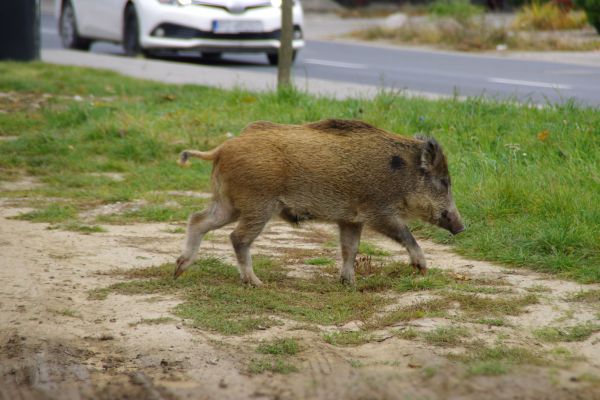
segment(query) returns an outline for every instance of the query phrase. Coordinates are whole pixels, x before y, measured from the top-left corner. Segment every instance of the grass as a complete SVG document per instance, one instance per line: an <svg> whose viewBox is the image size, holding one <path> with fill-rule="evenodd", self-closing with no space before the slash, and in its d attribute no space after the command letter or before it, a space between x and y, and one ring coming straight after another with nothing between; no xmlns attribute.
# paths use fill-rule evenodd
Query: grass
<svg viewBox="0 0 600 400"><path fill-rule="evenodd" d="M558 32L538 32L542 31L557 31L569 29L583 29L586 25L586 15L580 11L563 11L555 2L534 2L523 7L517 15L512 27L497 24L485 17L483 8L473 4L467 0L436 0L427 6L428 19L421 16L409 17L403 25L393 28L378 26L354 32L350 36L365 40L382 40L421 45L431 45L463 51L481 51L503 48L513 50L542 50L577 51L596 50L600 48L600 40L592 35L588 38L584 36L573 36Z"/></svg>
<svg viewBox="0 0 600 400"><path fill-rule="evenodd" d="M256 351L261 354L282 355L296 355L299 351L300 347L298 343L295 339L278 339L268 342L264 342L259 344Z"/></svg>
<svg viewBox="0 0 600 400"><path fill-rule="evenodd" d="M364 327L368 329L379 329L396 324L427 317L442 317L446 315L446 311L448 308L448 303L442 299L431 299L433 300L423 301L409 306L401 307L395 310L380 316L368 322Z"/></svg>
<svg viewBox="0 0 600 400"><path fill-rule="evenodd" d="M252 374L260 374L266 372L270 372L280 374L288 374L300 371L297 367L289 362L278 358L269 357L269 358L252 359L248 366L248 372Z"/></svg>
<svg viewBox="0 0 600 400"><path fill-rule="evenodd" d="M358 250L359 254L361 254L369 256L382 257L386 257L391 255L391 253L385 250L379 248L373 244L365 241L361 241Z"/></svg>
<svg viewBox="0 0 600 400"><path fill-rule="evenodd" d="M327 265L327 266L335 264L335 262L333 259L326 257L316 257L309 259L305 260L305 263L311 265L320 266Z"/></svg>
<svg viewBox="0 0 600 400"><path fill-rule="evenodd" d="M292 91L257 94L239 90L227 91L196 86L175 86L137 80L104 71L31 63L25 64L6 62L0 64L0 90L14 97L10 112L0 114L0 136L17 136L16 140L0 142L0 176L14 179L15 173L32 175L45 185L26 191L1 195L54 199L39 209L22 217L34 221L61 223L77 219L77 214L92 207L119 202L146 201L143 210L113 216L110 222L157 221L184 222L189 212L203 207L202 201L184 196L166 196L167 191L208 190L211 163L195 162L188 168L179 168L174 161L178 152L185 148L209 149L224 141L226 132L238 132L251 121L265 119L283 123L301 123L330 117L359 118L390 131L408 134L419 132L435 136L446 150L453 179L454 196L468 229L460 235L452 237L439 229L420 224L412 225L417 234L452 246L463 255L553 273L582 282L600 282L600 209L596 206L600 183L600 114L596 109L582 107L571 101L539 108L473 98L464 101L412 99L384 92L372 100L356 99L341 101L314 97ZM123 173L122 183L94 173ZM48 94L39 107L27 107L28 102ZM371 280L373 286L388 284Z"/></svg>
<svg viewBox="0 0 600 400"><path fill-rule="evenodd" d="M129 323L129 326L134 327L140 325L155 325L168 324L175 321L176 320L170 317L159 317L157 318L143 318L138 321L131 323Z"/></svg>
<svg viewBox="0 0 600 400"><path fill-rule="evenodd" d="M85 234L100 233L107 232L106 229L98 225L91 225L79 222L80 221L68 221L68 222L50 226L49 225L48 229L61 229L63 230L77 232Z"/></svg>
<svg viewBox="0 0 600 400"><path fill-rule="evenodd" d="M535 337L543 341L550 342L578 342L587 340L592 334L600 331L600 325L588 323L584 324L580 324L565 328L549 327L545 327L538 329L533 332Z"/></svg>
<svg viewBox="0 0 600 400"><path fill-rule="evenodd" d="M56 315L64 316L72 318L77 318L81 319L83 317L76 311L71 309L65 308L66 309L54 310L49 310L52 312Z"/></svg>
<svg viewBox="0 0 600 400"><path fill-rule="evenodd" d="M461 313L468 318L475 320L492 317L501 317L507 315L518 315L524 312L526 307L533 304L537 304L539 301L537 296L533 294L529 294L517 297L510 296L506 296L498 298L492 298L469 294L465 294L453 292L445 294L446 301L458 303Z"/></svg>
<svg viewBox="0 0 600 400"><path fill-rule="evenodd" d="M483 14L484 8L480 6L472 4L469 0L435 0L429 4L427 10L429 15L440 18L441 17L449 17L454 19L460 23L468 23L473 18Z"/></svg>
<svg viewBox="0 0 600 400"><path fill-rule="evenodd" d="M327 333L323 335L324 340L328 343L335 346L356 346L370 342L373 338L371 334L363 331L341 331L337 332Z"/></svg>
<svg viewBox="0 0 600 400"><path fill-rule="evenodd" d="M465 354L452 357L461 361L465 364L468 375L489 375L487 376L501 375L511 371L515 366L527 364L534 365L540 365L545 361L540 355L522 347L511 347L501 344L493 347L489 347L484 345L476 346L472 346Z"/></svg>
<svg viewBox="0 0 600 400"><path fill-rule="evenodd" d="M482 318L474 322L490 326L498 326L496 327L502 326L506 326L508 325L506 321L504 319L500 318Z"/></svg>
<svg viewBox="0 0 600 400"><path fill-rule="evenodd" d="M568 301L578 302L582 302L596 304L600 304L600 290L596 289L591 289L593 290L581 291L577 292L568 297Z"/></svg>
<svg viewBox="0 0 600 400"><path fill-rule="evenodd" d="M526 291L536 293L548 293L552 292L552 289L546 286L537 284L538 285L533 285L525 289Z"/></svg>
<svg viewBox="0 0 600 400"><path fill-rule="evenodd" d="M435 346L450 347L456 346L462 344L463 339L470 336L469 332L464 326L442 326L430 331L422 333L421 335L426 342Z"/></svg>
<svg viewBox="0 0 600 400"><path fill-rule="evenodd" d="M287 277L285 268L279 263L264 257L256 257L254 264L257 275L266 283L265 287L255 288L242 285L235 267L215 259L202 259L176 281L172 277L174 265L166 264L162 266L114 273L128 279L109 287L96 290L90 293L91 298L101 299L112 293L127 294L131 295L164 293L179 294L185 301L173 310L177 316L189 319L193 325L209 330L229 335L243 334L258 329L264 329L280 323L272 316L279 316L305 323L313 323L322 325L341 324L354 320L362 320L371 317L379 305L386 304L387 300L373 292L360 292L344 286L329 278L322 276L315 276L312 280L296 279Z"/></svg>
<svg viewBox="0 0 600 400"><path fill-rule="evenodd" d="M67 204L63 205L57 204L49 204L47 207L29 212L23 213L14 218L34 222L39 222L58 223L67 221L76 217L77 210L72 206Z"/></svg>
<svg viewBox="0 0 600 400"><path fill-rule="evenodd" d="M266 356L259 358L252 358L248 366L248 372L252 374L260 374L265 372L269 372L281 374L287 374L300 371L289 359L298 354L301 350L300 346L296 340L292 338L279 338L269 341L263 341L256 347L256 352Z"/></svg>
<svg viewBox="0 0 600 400"><path fill-rule="evenodd" d="M262 256L256 256L253 261L256 271L266 285L258 288L241 285L236 268L217 259L209 258L200 260L181 277L175 280L171 277L174 267L171 263L155 267L112 272L125 280L105 288L96 289L90 292L90 299L102 300L112 293L131 295L171 294L179 296L183 301L173 310L176 316L188 319L193 326L227 335L238 335L280 324L280 318L290 319L305 324L328 325L342 325L351 321L364 321L364 330L355 332L337 332L324 335L324 340L328 343L341 346L363 344L373 339L369 331L421 318L445 316L447 311L456 307L462 317L471 320L507 315L517 315L524 311L524 307L537 301L536 295L510 296L494 299L472 294L465 294L445 289L445 285L450 285L449 278L434 269L430 277L411 275L404 270L397 270L394 265L382 268L379 275L364 278L360 277L356 288L348 287L325 275L316 275L309 279L287 277L287 270L281 262ZM376 278L388 283L385 290L400 293L434 290L441 297L423 301L388 312L380 311L394 299L389 296L380 296L381 287L361 286L361 282ZM293 341L264 344L261 349L273 348L294 347Z"/></svg>
<svg viewBox="0 0 600 400"><path fill-rule="evenodd" d="M587 25L587 19L585 13L581 11L568 11L561 9L557 3L551 2L544 3L535 0L530 3L523 6L517 13L513 26L515 29L526 30L559 30L580 29Z"/></svg>

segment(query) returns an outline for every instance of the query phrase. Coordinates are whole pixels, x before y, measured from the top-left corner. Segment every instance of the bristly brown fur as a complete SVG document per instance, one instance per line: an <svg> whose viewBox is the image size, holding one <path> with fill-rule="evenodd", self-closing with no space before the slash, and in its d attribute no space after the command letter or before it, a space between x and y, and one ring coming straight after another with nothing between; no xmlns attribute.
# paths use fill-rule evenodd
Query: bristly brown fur
<svg viewBox="0 0 600 400"><path fill-rule="evenodd" d="M404 244L409 251L411 263L421 271L425 271L425 261L421 251L405 224L406 219L418 218L437 225L444 214L454 219L443 223L457 231L462 227L447 184L449 180L446 159L439 145L432 139L424 140L400 136L375 127L362 121L330 119L304 125L284 125L261 121L250 124L236 137L229 140L210 152L185 151L182 155L182 160L192 156L214 161L212 182L214 201L207 211L190 219L188 230L188 246L178 261L177 275L193 262L202 234L230 222L240 221L231 237L240 265L240 272L244 281L259 284L260 280L254 275L248 250L250 245L273 215L277 214L293 224L312 219L334 222L339 224L344 262L341 278L348 283L354 280L353 263L362 227L366 224Z"/></svg>

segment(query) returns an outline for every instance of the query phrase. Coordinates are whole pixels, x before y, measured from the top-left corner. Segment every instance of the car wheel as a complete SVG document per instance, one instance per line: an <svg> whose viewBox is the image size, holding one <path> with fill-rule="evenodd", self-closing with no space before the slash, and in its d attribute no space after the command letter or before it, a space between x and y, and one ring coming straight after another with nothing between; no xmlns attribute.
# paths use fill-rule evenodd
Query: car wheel
<svg viewBox="0 0 600 400"><path fill-rule="evenodd" d="M278 53L267 53L267 57L270 65L277 66L279 61L279 58ZM292 56L292 64L295 60L297 55L297 51L293 51Z"/></svg>
<svg viewBox="0 0 600 400"><path fill-rule="evenodd" d="M222 53L220 52L202 52L201 55L202 59L209 61L219 61L222 57Z"/></svg>
<svg viewBox="0 0 600 400"><path fill-rule="evenodd" d="M89 50L91 44L91 40L81 37L78 32L77 24L74 9L70 1L66 1L62 8L59 20L59 32L63 46L70 49L85 50Z"/></svg>
<svg viewBox="0 0 600 400"><path fill-rule="evenodd" d="M137 14L134 6L128 6L125 11L124 19L123 40L123 48L127 56L134 57L146 52L142 51L139 38L139 24Z"/></svg>

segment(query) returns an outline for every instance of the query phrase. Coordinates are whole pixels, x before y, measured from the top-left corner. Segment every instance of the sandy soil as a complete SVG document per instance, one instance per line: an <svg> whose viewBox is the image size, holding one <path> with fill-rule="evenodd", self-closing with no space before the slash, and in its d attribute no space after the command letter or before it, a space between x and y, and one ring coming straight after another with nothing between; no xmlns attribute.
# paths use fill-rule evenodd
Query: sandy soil
<svg viewBox="0 0 600 400"><path fill-rule="evenodd" d="M178 300L167 296L131 296L111 295L105 300L88 300L88 291L116 282L116 277L106 273L116 268L134 268L172 262L179 254L185 235L169 233L175 227L167 224L140 224L106 227L109 232L90 235L47 229L47 224L36 224L8 218L25 210L15 207L15 201L4 200L0 205L0 399L262 399L546 399L600 399L599 385L577 378L583 375L600 377L600 334L595 334L586 341L560 344L583 358L567 367L523 367L516 373L494 377L467 378L459 365L445 357L449 352L461 350L436 347L422 342L384 336L379 341L356 347L340 348L324 343L322 333L295 329L293 324L285 324L245 336L225 337L192 328L169 313ZM515 328L473 325L474 333L492 344L501 333L514 344L544 347L531 336L532 329L563 319L566 325L598 319L598 305L567 302L565 296L575 291L599 287L582 285L523 270L513 270L457 256L443 246L422 242L429 264L472 278L504 279L517 293L541 284L549 290L540 294L542 301L522 315L508 318ZM311 344L300 355L300 372L284 375L248 375L245 367L254 347L246 344L274 336L299 338ZM311 238L334 233L327 225L308 225L295 229L276 221L271 223L255 245L255 252L275 255L283 249L299 247L318 250L322 245ZM202 252L233 261L233 254L227 241L228 228L224 228L203 244ZM367 233L367 240L394 251L398 259L406 259L405 250L380 237ZM446 322L439 319L421 319L405 325L427 330ZM134 324L141 319L173 316L173 322L157 325ZM410 293L397 299L406 304L422 300L426 295ZM302 266L291 266L293 277L306 274ZM438 372L431 378L424 372L429 366ZM358 323L349 323L346 328L356 327Z"/></svg>

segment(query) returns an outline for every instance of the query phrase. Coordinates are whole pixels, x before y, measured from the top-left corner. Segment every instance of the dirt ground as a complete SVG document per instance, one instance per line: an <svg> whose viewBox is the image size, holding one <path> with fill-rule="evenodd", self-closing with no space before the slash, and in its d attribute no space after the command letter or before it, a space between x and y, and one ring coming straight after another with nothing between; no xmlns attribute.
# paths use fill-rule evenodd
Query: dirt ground
<svg viewBox="0 0 600 400"><path fill-rule="evenodd" d="M88 235L58 230L47 230L47 224L27 222L8 218L24 211L13 198L0 202L0 399L346 399L600 399L599 382L580 376L600 377L600 334L596 333L585 341L560 344L579 357L564 367L526 366L504 375L467 377L458 363L446 356L461 349L439 347L391 335L357 347L335 347L322 340L323 332L336 327L323 327L321 332L297 329L285 324L242 336L227 337L193 328L169 312L179 301L166 295L125 296L112 294L105 300L89 300L88 291L115 283L118 278L106 273L118 268L128 269L173 262L181 250L184 234L172 233L174 226L167 224L108 225L107 232ZM421 240L429 265L467 276L507 280L515 291L525 293L532 287L545 287L540 303L529 307L525 314L508 318L513 328L471 324L476 336L492 343L501 334L509 342L536 347L547 346L530 335L532 330L562 318L571 323L598 320L598 305L565 301L568 294L599 287L592 285L585 286L520 269L514 270L484 262L468 260L456 255L443 246ZM244 366L253 352L245 346L269 337L298 337L311 344L300 355L299 372L283 375L268 373L251 375ZM286 247L320 248L321 244L309 241L316 231L334 232L331 226L310 224L295 229L275 220L270 224L254 246L255 252L274 254ZM201 252L233 261L233 253L226 237L230 230L227 226L203 244ZM404 260L407 256L402 248L378 236L366 234L369 241L394 252L394 258ZM410 322L394 328L432 329L444 322L442 318L429 318ZM399 296L398 303L409 304L423 300L428 294L410 293ZM172 322L156 325L136 324L139 320L172 316ZM306 273L301 265L291 267L290 275L301 278ZM438 371L431 377L425 367Z"/></svg>

